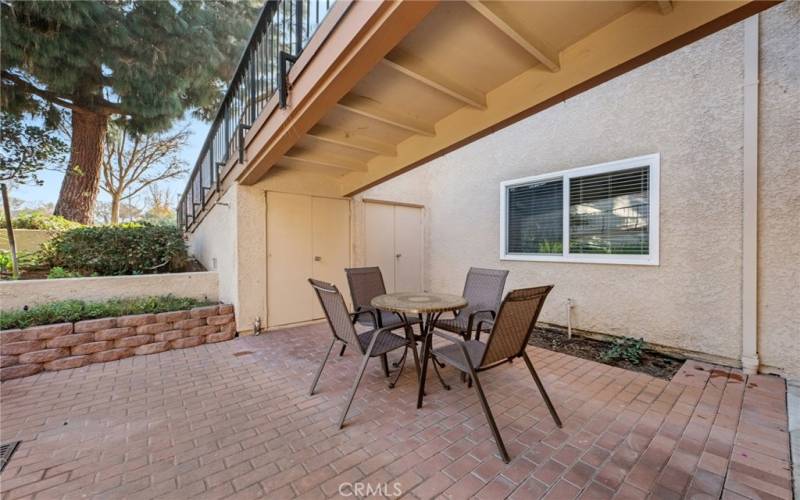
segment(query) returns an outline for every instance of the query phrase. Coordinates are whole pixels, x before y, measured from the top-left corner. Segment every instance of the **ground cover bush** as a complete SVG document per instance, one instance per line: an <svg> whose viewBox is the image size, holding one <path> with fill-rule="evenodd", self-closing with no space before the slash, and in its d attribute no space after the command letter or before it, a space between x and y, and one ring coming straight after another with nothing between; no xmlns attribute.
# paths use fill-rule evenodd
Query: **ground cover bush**
<svg viewBox="0 0 800 500"><path fill-rule="evenodd" d="M79 273L83 275L96 275L103 276L179 272L186 268L188 261L188 255L181 231L176 227L143 223L129 223L120 225L88 226L72 229L59 234L44 245L42 251L43 259L52 267L60 267L66 271Z"/></svg>
<svg viewBox="0 0 800 500"><path fill-rule="evenodd" d="M212 304L210 301L166 295L119 299L115 299L99 302L88 302L80 300L65 300L30 307L25 310L5 311L0 311L0 330L20 328L66 322L73 322L90 319L121 316L134 314L157 313L188 309Z"/></svg>
<svg viewBox="0 0 800 500"><path fill-rule="evenodd" d="M17 252L17 258L20 268L23 270L36 267L42 265L40 253L36 252ZM12 257L10 251L0 249L0 274L10 274L12 271Z"/></svg>
<svg viewBox="0 0 800 500"><path fill-rule="evenodd" d="M50 215L36 212L20 214L12 218L12 227L16 229L44 230L53 231L62 231L82 227L82 224L68 220L60 216ZM0 228L5 228L5 219L0 216Z"/></svg>

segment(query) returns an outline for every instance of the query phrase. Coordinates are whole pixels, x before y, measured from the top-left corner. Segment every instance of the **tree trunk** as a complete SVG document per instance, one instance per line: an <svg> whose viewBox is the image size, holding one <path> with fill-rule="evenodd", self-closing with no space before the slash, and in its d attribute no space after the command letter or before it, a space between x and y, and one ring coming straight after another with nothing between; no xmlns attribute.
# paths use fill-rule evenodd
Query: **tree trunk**
<svg viewBox="0 0 800 500"><path fill-rule="evenodd" d="M112 195L111 207L110 224L119 224L119 217L121 201L121 195Z"/></svg>
<svg viewBox="0 0 800 500"><path fill-rule="evenodd" d="M68 167L62 185L54 213L70 220L85 224L91 224L99 187L102 150L108 123L108 116L89 112L73 110L71 119L72 129L71 149Z"/></svg>

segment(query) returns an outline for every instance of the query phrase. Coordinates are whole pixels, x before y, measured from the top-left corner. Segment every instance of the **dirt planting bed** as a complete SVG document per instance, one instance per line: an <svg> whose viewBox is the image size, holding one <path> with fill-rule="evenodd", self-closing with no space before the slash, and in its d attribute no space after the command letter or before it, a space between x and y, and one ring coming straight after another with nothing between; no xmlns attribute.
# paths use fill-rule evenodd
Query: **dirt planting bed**
<svg viewBox="0 0 800 500"><path fill-rule="evenodd" d="M670 380L683 364L684 360L672 357L647 349L642 350L639 365L623 359L614 361L605 361L602 354L612 346L612 342L589 338L573 333L572 339L568 338L566 331L559 329L547 327L537 327L532 336L529 343L534 346L634 371L645 373L654 377Z"/></svg>

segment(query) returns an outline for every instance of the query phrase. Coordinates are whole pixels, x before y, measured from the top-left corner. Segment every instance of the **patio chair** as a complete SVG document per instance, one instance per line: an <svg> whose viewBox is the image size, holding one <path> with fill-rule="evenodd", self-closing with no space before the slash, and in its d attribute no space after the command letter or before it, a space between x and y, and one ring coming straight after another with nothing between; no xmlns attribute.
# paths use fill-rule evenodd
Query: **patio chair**
<svg viewBox="0 0 800 500"><path fill-rule="evenodd" d="M328 350L314 377L309 394L313 395L321 374L335 343L339 341L347 345L353 345L363 357L360 367L339 420L338 427L342 428L347 413L351 405L370 358L379 356L384 357L389 352L402 348L412 347L415 365L418 375L420 368L417 353L414 347L415 340L407 328L405 338L391 332L398 325L374 329L361 333L355 332L354 321L366 311L349 313L341 294L335 285L310 278L309 282L315 291L322 307L332 332L333 338ZM395 381L389 385L394 386Z"/></svg>
<svg viewBox="0 0 800 500"><path fill-rule="evenodd" d="M380 267L363 267L361 268L349 268L345 269L355 312L370 314L358 315L353 321L362 325L374 328L394 327L396 328L404 325L404 319L397 313L379 310L371 306L371 300L377 296L387 294ZM382 356L381 361L385 375L388 376L388 364L386 356ZM419 318L408 318L408 324L420 324ZM345 353L346 345L340 350L340 357Z"/></svg>
<svg viewBox="0 0 800 500"><path fill-rule="evenodd" d="M507 362L519 357L523 358L544 401L553 419L559 428L562 424L552 403L526 352L527 344L545 300L553 285L514 290L506 295L494 322L484 320L480 322L492 323L491 333L485 343L478 340L464 340L453 335L434 330L435 335L450 342L450 344L433 350L432 353L440 360L469 375L473 381L483 410L503 460L508 463L509 457L483 391L478 375L480 372L503 365ZM421 407L427 368L427 347L423 354L423 364L418 396L418 408Z"/></svg>
<svg viewBox="0 0 800 500"><path fill-rule="evenodd" d="M469 269L465 283L463 294L469 304L466 308L458 311L454 318L440 319L435 323L436 328L459 334L466 340L471 340L472 332L477 326L481 320L489 320L494 319L501 300L507 276L510 271L506 270L485 269L473 267ZM475 340L480 340L480 330L475 330Z"/></svg>

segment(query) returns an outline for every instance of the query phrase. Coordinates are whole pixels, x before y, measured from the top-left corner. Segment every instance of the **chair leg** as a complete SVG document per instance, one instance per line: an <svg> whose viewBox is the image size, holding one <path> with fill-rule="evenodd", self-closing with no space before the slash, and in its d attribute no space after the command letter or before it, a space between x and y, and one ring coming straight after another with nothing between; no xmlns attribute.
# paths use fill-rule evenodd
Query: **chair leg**
<svg viewBox="0 0 800 500"><path fill-rule="evenodd" d="M562 423L538 375L535 370L531 361L526 352L523 351L523 357L528 368L548 408L550 413L556 424L560 428L562 427Z"/></svg>
<svg viewBox="0 0 800 500"><path fill-rule="evenodd" d="M405 360L407 356L408 347L406 347L401 358L401 362L393 380L391 380L388 386L391 390L394 388L402 375L404 368L405 364Z"/></svg>
<svg viewBox="0 0 800 500"><path fill-rule="evenodd" d="M472 366L470 366L470 379L474 381L474 386L478 395L482 408L488 422L502 459L505 463L509 463L510 459L503 442L502 438L498 429L484 393L478 378L477 374Z"/></svg>
<svg viewBox="0 0 800 500"><path fill-rule="evenodd" d="M424 337L422 349L422 353L421 368L418 392L417 407L418 409L422 407L426 377L429 354L429 349L428 344L430 340L430 337Z"/></svg>
<svg viewBox="0 0 800 500"><path fill-rule="evenodd" d="M325 364L334 346L336 339L334 339L331 343L328 350L325 355L324 359L317 370L309 392L309 396L313 396L315 388L317 384L323 370ZM342 350L344 350L345 344Z"/></svg>
<svg viewBox="0 0 800 500"><path fill-rule="evenodd" d="M462 383L467 383L468 379L468 374L465 372L461 372L460 378ZM459 332L462 337L465 341L469 341L470 339L470 332L466 331L468 332Z"/></svg>
<svg viewBox="0 0 800 500"><path fill-rule="evenodd" d="M344 344L341 349L340 354L339 352L339 357L342 357L344 354L347 346L348 345Z"/></svg>
<svg viewBox="0 0 800 500"><path fill-rule="evenodd" d="M415 370L418 380L420 375L420 368L418 356L416 349L416 343L413 335L413 331L407 326L404 330L408 343L405 348L402 356L400 360L401 363L397 374L394 379L389 385L390 389L395 387L403 371L409 348L412 351L414 360Z"/></svg>
<svg viewBox="0 0 800 500"><path fill-rule="evenodd" d="M407 317L403 314L396 313L405 325L406 335L408 338L408 329L412 327L408 323ZM399 367L403 363L405 362L406 354L405 350L403 354L399 360L392 363L392 366L395 368ZM413 328L411 331L413 335Z"/></svg>
<svg viewBox="0 0 800 500"><path fill-rule="evenodd" d="M384 373L384 376L388 378L390 376L388 364L388 358L386 354L384 354L380 356L382 369Z"/></svg>
<svg viewBox="0 0 800 500"><path fill-rule="evenodd" d="M347 401L343 409L338 425L339 430L343 427L344 421L351 405L357 390L359 384L362 378L366 368L368 362L370 357L368 352L363 358L359 371L356 376L354 383L352 387Z"/></svg>

